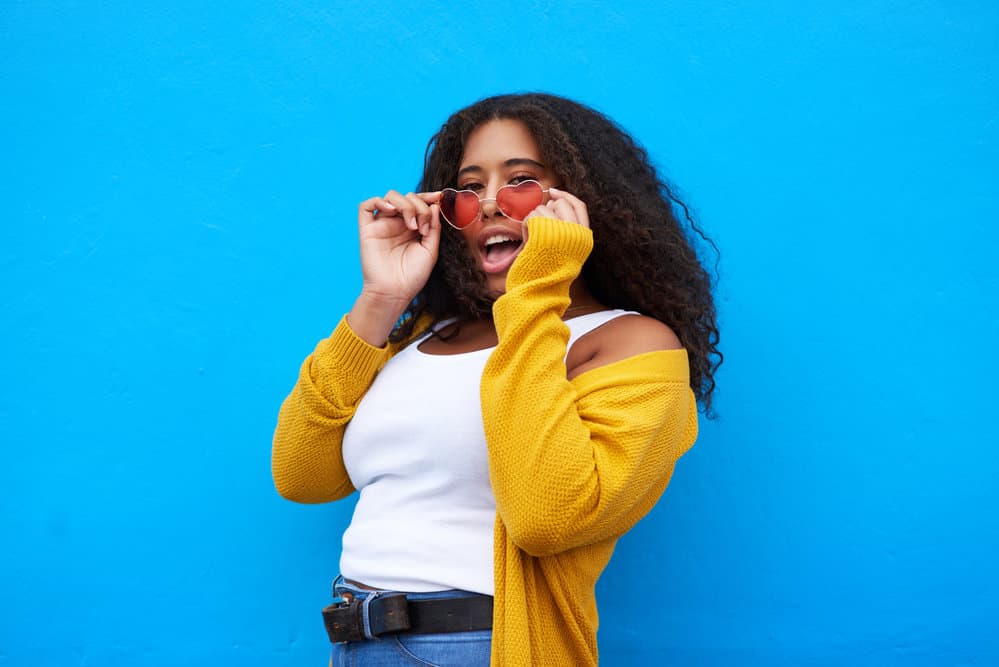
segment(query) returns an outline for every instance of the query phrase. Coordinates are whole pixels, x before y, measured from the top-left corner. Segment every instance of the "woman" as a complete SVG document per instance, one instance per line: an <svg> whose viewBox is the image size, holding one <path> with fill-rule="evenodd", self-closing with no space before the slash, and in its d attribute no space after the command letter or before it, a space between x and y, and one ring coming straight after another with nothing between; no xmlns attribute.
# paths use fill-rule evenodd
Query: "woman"
<svg viewBox="0 0 999 667"><path fill-rule="evenodd" d="M653 507L670 479L675 461L693 444L697 433L697 402L709 408L719 356L710 280L672 206L687 210L658 178L643 150L611 121L587 107L551 95L529 94L488 98L454 114L430 142L420 192L369 198L358 207L363 287L351 310L305 362L293 391L283 404L274 440L273 473L278 492L289 499L311 503L340 499L358 489L360 496L344 542L335 602L324 614L334 645L334 661L389 664L584 665L597 663L595 585L619 538Z"/></svg>

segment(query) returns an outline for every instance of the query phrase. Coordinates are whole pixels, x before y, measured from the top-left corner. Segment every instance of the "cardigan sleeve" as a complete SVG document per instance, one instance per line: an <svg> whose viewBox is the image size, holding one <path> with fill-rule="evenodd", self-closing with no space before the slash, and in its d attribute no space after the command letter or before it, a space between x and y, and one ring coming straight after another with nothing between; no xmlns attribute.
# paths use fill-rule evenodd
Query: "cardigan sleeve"
<svg viewBox="0 0 999 667"><path fill-rule="evenodd" d="M296 385L281 407L272 447L272 476L278 492L287 499L304 503L317 503L340 499L355 491L343 462L341 447L344 431L358 404L380 368L391 355L390 347L375 348L356 335L350 328L344 316L329 338L321 341L303 363Z"/></svg>
<svg viewBox="0 0 999 667"><path fill-rule="evenodd" d="M686 350L665 350L641 354L582 373L569 382L564 361L569 332L561 317L569 302L568 291L592 246L592 234L584 227L546 218L528 220L528 242L508 274L506 292L493 307L499 342L485 368L480 389L489 454L490 476L499 516L514 543L532 556L546 556L623 534L653 507L668 483L676 460L692 446L697 434L696 402L690 387Z"/></svg>

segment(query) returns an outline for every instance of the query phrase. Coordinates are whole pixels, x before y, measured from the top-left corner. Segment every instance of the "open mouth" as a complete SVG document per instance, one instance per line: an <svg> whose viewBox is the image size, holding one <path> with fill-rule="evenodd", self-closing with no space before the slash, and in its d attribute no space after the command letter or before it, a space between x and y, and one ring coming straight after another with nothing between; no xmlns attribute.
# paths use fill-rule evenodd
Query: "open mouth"
<svg viewBox="0 0 999 667"><path fill-rule="evenodd" d="M496 273L504 271L511 265L523 246L523 239L511 233L500 232L487 235L480 243L480 248L482 259L482 268L487 273Z"/></svg>

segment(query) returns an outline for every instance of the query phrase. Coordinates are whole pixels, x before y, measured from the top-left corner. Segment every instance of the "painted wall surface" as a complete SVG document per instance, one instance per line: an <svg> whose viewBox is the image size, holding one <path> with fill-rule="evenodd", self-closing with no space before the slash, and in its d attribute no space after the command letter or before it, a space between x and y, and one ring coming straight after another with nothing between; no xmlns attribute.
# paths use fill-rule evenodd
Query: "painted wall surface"
<svg viewBox="0 0 999 667"><path fill-rule="evenodd" d="M279 499L269 477L269 447L277 410L303 358L349 307L359 287L355 218L357 201L390 188L415 187L426 141L450 112L490 93L541 89L580 99L610 114L643 142L665 175L676 183L722 251L718 294L725 362L718 377L717 409L656 510L623 540L599 587L603 665L999 665L999 454L994 408L999 334L997 250L999 138L999 7L987 2L580 2L487 4L415 3L0 3L0 289L3 311L0 398L0 665L322 665L328 651L320 620L351 504L302 507Z"/></svg>

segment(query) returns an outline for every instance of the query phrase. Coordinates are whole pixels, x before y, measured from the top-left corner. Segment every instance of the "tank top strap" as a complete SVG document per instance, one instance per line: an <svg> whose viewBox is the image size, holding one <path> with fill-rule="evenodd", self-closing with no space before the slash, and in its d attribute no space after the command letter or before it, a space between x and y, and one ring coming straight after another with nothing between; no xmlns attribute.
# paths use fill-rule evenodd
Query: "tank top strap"
<svg viewBox="0 0 999 667"><path fill-rule="evenodd" d="M627 315L639 315L640 313L634 311L619 309L612 309L588 314L572 318L565 322L570 330L570 336L567 346L567 350L571 349L574 344L578 339L597 328L616 318Z"/></svg>
<svg viewBox="0 0 999 667"><path fill-rule="evenodd" d="M570 337L567 344L567 350L571 349L576 340L613 319L627 315L641 315L636 311L617 309L611 309L578 316L565 321L570 330ZM456 320L454 318L449 318L432 327L413 340L404 348L400 354L408 354L431 336L434 331L439 331ZM451 356L449 355L436 355L440 356Z"/></svg>

